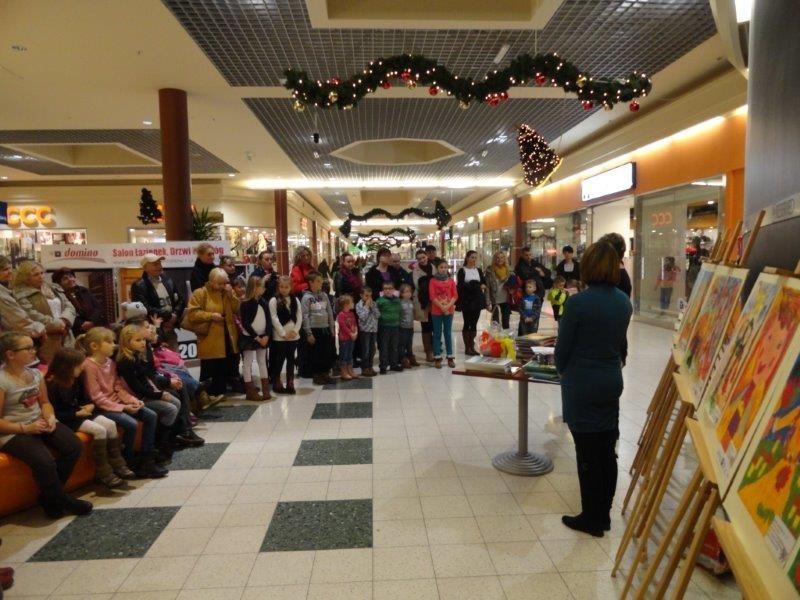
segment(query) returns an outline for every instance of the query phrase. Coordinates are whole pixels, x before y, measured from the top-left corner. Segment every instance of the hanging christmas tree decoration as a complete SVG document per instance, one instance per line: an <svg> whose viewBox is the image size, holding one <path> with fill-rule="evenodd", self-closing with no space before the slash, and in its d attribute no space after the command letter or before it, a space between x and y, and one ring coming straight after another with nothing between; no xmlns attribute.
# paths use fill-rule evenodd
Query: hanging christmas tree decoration
<svg viewBox="0 0 800 600"><path fill-rule="evenodd" d="M295 100L293 103L293 109L297 112L302 112L305 110L306 106L303 102L299 100Z"/></svg>
<svg viewBox="0 0 800 600"><path fill-rule="evenodd" d="M493 70L481 79L457 76L436 61L420 55L403 54L375 60L364 69L346 80L335 78L323 81L311 79L306 72L290 69L286 70L286 88L294 91L295 102L305 105L312 104L321 108L337 107L341 109L354 106L365 96L380 87L387 89L391 87L390 78L398 77L412 88L411 82L442 91L468 105L474 101L485 101L494 94L507 94L510 87L531 81L540 86L549 84L562 88L566 93L576 94L579 101L603 98L603 103L611 107L620 102L629 102L644 97L651 91L652 83L646 75L634 72L624 78L608 79L593 77L584 70L553 53L531 55L526 53L516 56L504 70ZM336 93L336 100L330 100L331 91Z"/></svg>
<svg viewBox="0 0 800 600"><path fill-rule="evenodd" d="M338 99L338 93L334 90L333 90L328 94L328 98L331 103L335 103Z"/></svg>
<svg viewBox="0 0 800 600"><path fill-rule="evenodd" d="M406 85L408 89L412 90L416 89L417 85L416 81L412 79L411 79L407 81Z"/></svg>
<svg viewBox="0 0 800 600"><path fill-rule="evenodd" d="M150 191L150 190L142 187L139 205L139 212L138 219L145 225L159 223L163 217L163 213L159 208Z"/></svg>
<svg viewBox="0 0 800 600"><path fill-rule="evenodd" d="M523 169L525 183L534 187L538 187L546 183L561 163L562 159L547 143L545 139L536 131L525 123L518 126L518 144L521 162Z"/></svg>
<svg viewBox="0 0 800 600"><path fill-rule="evenodd" d="M469 109L470 105L470 103L462 100L463 101L459 101L459 108L463 110L465 110Z"/></svg>
<svg viewBox="0 0 800 600"><path fill-rule="evenodd" d="M431 85L433 86L430 86L428 91L431 96L436 96L439 92L439 88L435 85Z"/></svg>
<svg viewBox="0 0 800 600"><path fill-rule="evenodd" d="M637 112L639 111L640 107L639 103L634 100L629 105L629 110L632 112Z"/></svg>

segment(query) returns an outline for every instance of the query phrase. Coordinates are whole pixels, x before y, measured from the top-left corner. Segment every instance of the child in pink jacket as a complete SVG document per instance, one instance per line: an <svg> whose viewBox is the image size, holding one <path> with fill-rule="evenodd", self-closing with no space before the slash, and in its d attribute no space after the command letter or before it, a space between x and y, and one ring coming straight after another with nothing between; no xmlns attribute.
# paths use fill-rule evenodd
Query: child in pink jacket
<svg viewBox="0 0 800 600"><path fill-rule="evenodd" d="M341 380L350 380L360 377L353 372L353 353L355 345L355 341L358 336L358 327L356 317L352 307L354 307L353 298L348 294L344 294L338 298L338 304L339 312L337 316L339 348L339 355L341 375Z"/></svg>
<svg viewBox="0 0 800 600"><path fill-rule="evenodd" d="M442 369L442 347L441 338L443 333L449 368L455 368L454 352L452 346L452 324L456 301L458 297L455 281L450 277L447 262L443 259L437 259L433 261L435 272L429 283L429 292L430 310L433 323L433 334L434 366Z"/></svg>

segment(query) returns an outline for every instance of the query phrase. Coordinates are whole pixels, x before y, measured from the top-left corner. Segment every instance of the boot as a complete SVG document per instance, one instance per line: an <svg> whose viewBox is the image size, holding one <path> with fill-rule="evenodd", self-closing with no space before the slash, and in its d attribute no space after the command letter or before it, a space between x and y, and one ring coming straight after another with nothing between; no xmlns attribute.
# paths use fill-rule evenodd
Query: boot
<svg viewBox="0 0 800 600"><path fill-rule="evenodd" d="M171 428L160 424L158 424L156 430L154 459L157 463L162 465L171 462L174 451L173 445L170 439Z"/></svg>
<svg viewBox="0 0 800 600"><path fill-rule="evenodd" d="M348 365L348 374L350 375L351 379L358 379L360 376L354 372L354 368L352 364Z"/></svg>
<svg viewBox="0 0 800 600"><path fill-rule="evenodd" d="M155 452L151 451L141 456L136 469L136 475L140 478L163 478L168 474L168 470L163 467L155 463Z"/></svg>
<svg viewBox="0 0 800 600"><path fill-rule="evenodd" d="M413 353L408 357L409 365L412 367L416 367L420 366L420 364L417 360L414 354Z"/></svg>
<svg viewBox="0 0 800 600"><path fill-rule="evenodd" d="M464 346L464 351L466 356L471 356L470 347L469 335L470 331L462 330L462 339Z"/></svg>
<svg viewBox="0 0 800 600"><path fill-rule="evenodd" d="M440 358L436 358L434 361L434 365L436 369L441 369L442 367L442 359Z"/></svg>
<svg viewBox="0 0 800 600"><path fill-rule="evenodd" d="M239 394L245 394L245 383L243 379L240 375L229 377L228 382L228 386L232 393Z"/></svg>
<svg viewBox="0 0 800 600"><path fill-rule="evenodd" d="M433 334L424 332L422 334L423 347L426 355L425 361L429 363L434 362L433 347Z"/></svg>
<svg viewBox="0 0 800 600"><path fill-rule="evenodd" d="M107 440L107 448L108 460L112 468L118 477L125 479L131 479L135 478L135 474L128 466L122 454L122 443L121 438L117 437L118 438L111 438Z"/></svg>
<svg viewBox="0 0 800 600"><path fill-rule="evenodd" d="M261 400L266 401L273 399L270 393L270 388L269 379L265 378L260 379L261 385Z"/></svg>
<svg viewBox="0 0 800 600"><path fill-rule="evenodd" d="M255 385L252 381L246 381L244 382L246 398L245 399L249 401L260 401L261 399Z"/></svg>
<svg viewBox="0 0 800 600"><path fill-rule="evenodd" d="M281 381L280 374L272 377L273 384L272 389L277 394L288 394L287 388L283 386L282 379Z"/></svg>
<svg viewBox="0 0 800 600"><path fill-rule="evenodd" d="M401 366L405 369L409 369L411 365L410 361L408 357L404 357L401 361Z"/></svg>
<svg viewBox="0 0 800 600"><path fill-rule="evenodd" d="M123 482L114 472L108 458L107 444L107 440L103 439L94 439L92 442L92 449L93 457L96 469L96 478L107 487L112 488L116 488L122 486Z"/></svg>
<svg viewBox="0 0 800 600"><path fill-rule="evenodd" d="M66 512L79 516L84 516L90 514L93 509L93 505L88 501L77 499L64 493L63 507Z"/></svg>
<svg viewBox="0 0 800 600"><path fill-rule="evenodd" d="M452 369L453 368L455 368L455 358L453 357L447 357L447 359L448 367Z"/></svg>
<svg viewBox="0 0 800 600"><path fill-rule="evenodd" d="M286 392L290 395L295 395L296 391L294 385L294 378L287 375L287 379Z"/></svg>
<svg viewBox="0 0 800 600"><path fill-rule="evenodd" d="M346 365L342 363L339 367L339 371L341 376L341 380L344 381L348 381L352 379L352 378L349 373L349 371Z"/></svg>
<svg viewBox="0 0 800 600"><path fill-rule="evenodd" d="M312 381L314 385L323 385L327 382L325 381L327 376L323 374L314 374L312 378Z"/></svg>

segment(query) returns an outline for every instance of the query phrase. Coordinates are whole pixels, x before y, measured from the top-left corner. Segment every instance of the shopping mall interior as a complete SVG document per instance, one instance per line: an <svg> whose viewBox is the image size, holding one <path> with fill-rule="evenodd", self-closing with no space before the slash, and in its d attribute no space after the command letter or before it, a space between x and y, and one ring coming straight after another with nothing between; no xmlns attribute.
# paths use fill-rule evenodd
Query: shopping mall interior
<svg viewBox="0 0 800 600"><path fill-rule="evenodd" d="M800 4L791 0L411 0L69 0L0 1L0 275L0 310L0 540L0 597L108 599L389 599L792 598L800 595L800 151ZM148 463L146 423L136 433L137 477L109 487L101 477L96 436L68 433L84 445L73 474L59 472L59 491L94 505L87 516L69 503L49 511L41 477L17 451L25 437L61 456L41 435L27 435L13 364L51 390L49 341L62 350L99 323L123 325L139 282L149 285L157 305L153 344L171 347L188 379L211 391L222 368L223 387L210 403L174 399L198 441ZM224 311L201 328L186 317L215 289L216 271L193 283L206 248L230 278L285 275L309 330L269 340L269 372L249 379L260 338L286 326L264 299L258 335ZM378 276L379 307L396 271L412 294L410 351L394 360L383 319L377 332L379 376L355 376L339 297ZM587 274L611 240L629 279L622 337L568 313L605 315L586 299L601 285ZM434 257L460 296L480 283L476 327L465 302L425 308L438 277L420 266ZM331 353L315 345L313 287L317 270L330 303ZM613 477L597 475L582 437L612 431ZM271 370L279 338L298 355L297 393L281 393L281 364ZM98 315L74 325L57 298L78 302L60 280L87 292ZM583 429L565 412L572 401L587 415L614 408L614 426ZM595 397L608 362L622 385L606 401ZM354 297L356 368L369 346ZM37 420L47 426L48 397L34 390ZM10 306L32 325L11 338ZM209 351L209 329L219 325L222 359ZM538 292L526 294L521 266L531 265ZM40 363L18 363L29 337ZM35 285L24 282L32 260L45 274ZM588 517L608 499L610 523ZM307 371L325 353L333 372ZM155 441L173 427L159 411ZM559 299L557 274L565 275L566 305ZM536 296L535 326L524 301ZM67 324L57 336L49 321Z"/></svg>

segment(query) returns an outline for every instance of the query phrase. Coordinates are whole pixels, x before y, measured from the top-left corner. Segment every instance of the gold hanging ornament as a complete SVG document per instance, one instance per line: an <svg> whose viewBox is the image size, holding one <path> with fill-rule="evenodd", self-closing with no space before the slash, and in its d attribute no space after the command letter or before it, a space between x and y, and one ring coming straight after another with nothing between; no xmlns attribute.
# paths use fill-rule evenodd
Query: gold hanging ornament
<svg viewBox="0 0 800 600"><path fill-rule="evenodd" d="M576 84L578 88L582 88L586 85L587 81L587 77L585 75L581 75L576 79Z"/></svg>
<svg viewBox="0 0 800 600"><path fill-rule="evenodd" d="M331 103L335 103L338 99L339 95L338 94L335 90L329 91L328 98Z"/></svg>
<svg viewBox="0 0 800 600"><path fill-rule="evenodd" d="M296 112L300 113L304 112L306 108L305 104L300 100L295 100L293 103L293 108Z"/></svg>
<svg viewBox="0 0 800 600"><path fill-rule="evenodd" d="M459 107L460 109L465 110L469 109L470 105L470 103L463 100L462 100L460 101L459 102Z"/></svg>
<svg viewBox="0 0 800 600"><path fill-rule="evenodd" d="M411 79L407 81L406 85L409 90L415 90L417 86L417 82L413 79Z"/></svg>

